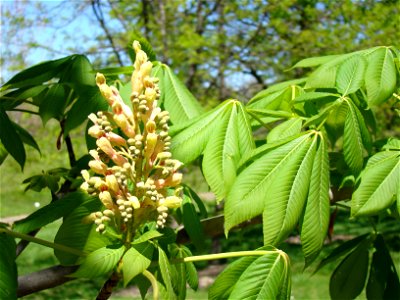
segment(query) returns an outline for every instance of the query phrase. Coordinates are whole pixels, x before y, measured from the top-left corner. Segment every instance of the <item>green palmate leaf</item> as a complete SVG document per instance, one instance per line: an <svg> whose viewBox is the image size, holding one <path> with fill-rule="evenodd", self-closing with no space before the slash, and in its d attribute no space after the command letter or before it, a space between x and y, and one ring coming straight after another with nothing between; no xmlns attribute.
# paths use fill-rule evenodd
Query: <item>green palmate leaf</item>
<svg viewBox="0 0 400 300"><path fill-rule="evenodd" d="M317 136L314 136L312 142L308 141L300 147L298 153L293 154L293 158L289 157L286 164L282 165L281 174L276 176L281 179L275 181L268 191L268 199L265 203L263 214L263 222L264 244L271 244L276 245L286 238L295 227L301 216L308 192L309 186L309 179L311 174L317 143Z"/></svg>
<svg viewBox="0 0 400 300"><path fill-rule="evenodd" d="M242 105L237 100L230 100L224 111L220 115L215 125L204 152L203 165L202 163L204 175L211 188L216 195L218 201L225 197L236 177L236 171L240 158L255 147L252 136L250 123Z"/></svg>
<svg viewBox="0 0 400 300"><path fill-rule="evenodd" d="M7 82L4 86L4 88L19 88L42 84L57 76L64 68L72 58L74 56L69 56L58 60L48 61L44 62L24 70L16 75Z"/></svg>
<svg viewBox="0 0 400 300"><path fill-rule="evenodd" d="M95 79L95 75L91 64L85 55L73 55L67 68L63 69L63 75L60 79L60 82L66 82L71 83L75 90L79 89L86 86L90 86L94 87L96 84Z"/></svg>
<svg viewBox="0 0 400 300"><path fill-rule="evenodd" d="M163 64L162 67L163 71L158 78L160 79L161 85L163 89L162 92L163 104L165 108L170 114L172 123L176 125L177 124L179 125L200 115L203 111L203 110L199 103L182 82L178 78L172 71L169 67Z"/></svg>
<svg viewBox="0 0 400 300"><path fill-rule="evenodd" d="M240 277L248 267L252 263L257 259L257 256L249 256L237 260L226 267L223 272L219 274L214 283L210 288L208 292L208 296L210 300L215 299L228 299L232 291Z"/></svg>
<svg viewBox="0 0 400 300"><path fill-rule="evenodd" d="M20 137L23 143L24 143L32 147L38 151L40 154L40 150L39 146L36 141L27 130L26 130L16 123L14 122L12 122L13 125L16 131Z"/></svg>
<svg viewBox="0 0 400 300"><path fill-rule="evenodd" d="M103 68L95 71L103 74L107 77L110 76L124 75L123 74L127 75L131 75L134 70L133 66L126 66L124 67L117 67Z"/></svg>
<svg viewBox="0 0 400 300"><path fill-rule="evenodd" d="M291 112L291 106L290 102L295 98L298 91L299 87L294 85L290 85L285 88L272 93L266 90L260 92L250 100L246 107L252 109L263 109L279 111L284 111Z"/></svg>
<svg viewBox="0 0 400 300"><path fill-rule="evenodd" d="M46 85L39 85L37 86L25 88L21 88L16 90L9 90L4 92L4 94L1 94L0 99L1 106L3 106L6 111L11 110L22 103L24 99L25 100L30 98L34 99L40 94L45 91L49 87ZM33 105L37 105L38 104L34 101L33 100Z"/></svg>
<svg viewBox="0 0 400 300"><path fill-rule="evenodd" d="M54 118L57 120L61 120L62 116L63 116L64 110L67 104L67 97L64 84L56 84L51 86L44 97L39 107L39 113L43 123L45 125L49 119Z"/></svg>
<svg viewBox="0 0 400 300"><path fill-rule="evenodd" d="M161 276L166 288L166 293L168 297L168 299L174 299L177 297L176 296L173 289L172 282L174 279L172 276L172 272L170 263L165 253L161 248L162 247L158 247L159 257L159 269L160 267Z"/></svg>
<svg viewBox="0 0 400 300"><path fill-rule="evenodd" d="M330 254L321 261L315 271L316 272L326 265L338 259L351 251L361 243L369 237L369 234L364 234L353 239L345 242L339 246L334 249Z"/></svg>
<svg viewBox="0 0 400 300"><path fill-rule="evenodd" d="M196 203L197 207L198 207L199 213L200 218L206 218L208 217L208 213L204 203L201 199L196 193L195 191L188 186L184 184L183 183L184 190L184 194L188 196L192 201L190 202L195 203Z"/></svg>
<svg viewBox="0 0 400 300"><path fill-rule="evenodd" d="M214 284L209 290L209 299L290 299L290 275L288 257L282 251L271 252L271 253L258 257L244 257L229 265L217 278Z"/></svg>
<svg viewBox="0 0 400 300"><path fill-rule="evenodd" d="M353 299L360 294L364 287L368 272L369 252L368 247L369 249L370 240L364 240L356 249L347 256L343 260L334 271L330 280L330 295L333 300L342 300Z"/></svg>
<svg viewBox="0 0 400 300"><path fill-rule="evenodd" d="M396 71L393 54L388 47L378 49L369 55L368 65L366 70L365 77L365 83L367 91L367 99L369 104L374 105L378 105L382 103L391 97L396 88Z"/></svg>
<svg viewBox="0 0 400 300"><path fill-rule="evenodd" d="M332 107L332 111L329 112L328 117L325 122L324 126L328 134L328 137L333 146L336 142L343 134L343 131L346 118L346 117L348 113L348 106L346 102L342 102L338 101L338 104Z"/></svg>
<svg viewBox="0 0 400 300"><path fill-rule="evenodd" d="M77 207L90 198L91 197L82 192L74 192L68 194L64 197L56 201L49 204L38 210L24 219L20 221L15 222L13 229L16 231L23 233L27 233L34 230L42 227L58 219L67 215Z"/></svg>
<svg viewBox="0 0 400 300"><path fill-rule="evenodd" d="M122 259L122 266L124 285L125 287L136 275L140 274L150 266L154 248L152 244L148 242L143 242L145 243L136 244L131 247L124 255Z"/></svg>
<svg viewBox="0 0 400 300"><path fill-rule="evenodd" d="M325 100L330 98L333 100L334 100L340 97L340 95L332 93L322 92L308 92L303 94L302 94L295 98L294 101L297 102L315 101L320 100Z"/></svg>
<svg viewBox="0 0 400 300"><path fill-rule="evenodd" d="M185 126L175 126L171 127L170 133L172 137L172 141L171 150L174 157L184 163L188 163L194 160L202 154L212 133L215 129L214 125L217 121L221 113L226 109L227 103L223 103L214 109L199 117L187 122Z"/></svg>
<svg viewBox="0 0 400 300"><path fill-rule="evenodd" d="M305 257L306 267L312 263L318 255L323 245L327 233L329 222L330 203L329 198L329 163L327 146L324 138L320 138L319 141L313 163L307 201L304 211L301 224L301 233L302 249Z"/></svg>
<svg viewBox="0 0 400 300"><path fill-rule="evenodd" d="M344 136L343 147L344 157L346 162L350 168L355 174L359 173L363 166L363 144L370 144L370 138L368 130L365 125L364 121L357 107L353 103L352 101L348 100L348 109L345 122L344 129Z"/></svg>
<svg viewBox="0 0 400 300"><path fill-rule="evenodd" d="M400 151L383 151L376 154L370 158L365 169L361 174L359 181L359 185L353 194L351 208L352 216L372 215L377 214L382 210L390 206L395 200L400 184Z"/></svg>
<svg viewBox="0 0 400 300"><path fill-rule="evenodd" d="M400 285L395 266L388 251L384 241L382 235L378 235L374 243L376 250L373 255L370 271L370 273L366 289L366 294L368 299L398 299L400 296ZM391 287L391 276L395 276L395 281L397 284Z"/></svg>
<svg viewBox="0 0 400 300"><path fill-rule="evenodd" d="M74 277L85 278L93 278L100 277L104 275L108 274L116 267L118 263L125 251L125 247L120 245L112 245L114 246L109 246L98 249L88 255L83 262L79 267L77 271L70 275Z"/></svg>
<svg viewBox="0 0 400 300"><path fill-rule="evenodd" d="M183 225L184 225L185 229L189 236L191 241L195 246L199 250L204 249L205 238L202 225L199 217L193 204L191 200L188 196L184 195L182 204L181 208Z"/></svg>
<svg viewBox="0 0 400 300"><path fill-rule="evenodd" d="M363 84L364 78L364 73L367 65L366 60L363 56L359 55L353 55L340 64L337 72L336 83L337 88L339 92L343 95L347 95L355 92L360 89Z"/></svg>
<svg viewBox="0 0 400 300"><path fill-rule="evenodd" d="M300 118L292 118L282 123L275 127L268 133L267 138L267 143L272 143L281 139L285 139L289 137L294 136L300 133L301 132L302 124L302 119Z"/></svg>
<svg viewBox="0 0 400 300"><path fill-rule="evenodd" d="M75 209L66 217L64 219L63 223L59 229L54 240L55 243L68 246L82 251L87 254L105 246L110 242L102 235L95 231L95 225L90 221L84 221L91 213L99 210L101 206L101 202L96 198L91 198L90 200L86 201ZM56 249L53 251L62 265L73 265L78 261L79 257L73 254L64 252Z"/></svg>
<svg viewBox="0 0 400 300"><path fill-rule="evenodd" d="M277 242L297 222L303 209L304 202L308 189L304 179L309 177L308 173L310 172L316 144L316 138L311 138L312 133L307 133L266 153L239 174L225 202L225 234L234 226L264 212L264 237L265 243ZM305 176L301 181L299 176ZM299 190L293 189L293 184Z"/></svg>
<svg viewBox="0 0 400 300"><path fill-rule="evenodd" d="M17 287L18 285L17 280L18 276L17 271L17 267L15 262L16 256L16 244L14 239L4 233L0 233L0 245L1 243L0 252L0 299L17 299Z"/></svg>
<svg viewBox="0 0 400 300"><path fill-rule="evenodd" d="M332 60L337 58L341 56L339 55L328 55L326 56L314 57L303 59L295 64L291 69L296 68L305 68L318 66L326 63L332 61Z"/></svg>
<svg viewBox="0 0 400 300"><path fill-rule="evenodd" d="M66 135L73 129L77 127L85 121L87 120L87 116L91 113L95 113L98 111L102 111L107 110L108 106L107 101L103 97L97 87L87 87L79 89L79 97L68 112L66 118L64 131L64 135Z"/></svg>
<svg viewBox="0 0 400 300"><path fill-rule="evenodd" d="M354 54L347 54L345 55L341 55L325 63L318 67L315 71L311 73L307 80L304 88L308 89L313 88L334 88L336 85L336 77L339 65L347 58L352 56Z"/></svg>
<svg viewBox="0 0 400 300"><path fill-rule="evenodd" d="M22 170L25 163L26 155L24 147L21 139L17 132L17 131L13 124L4 110L0 105L0 140L4 147L7 151L18 163L21 167Z"/></svg>
<svg viewBox="0 0 400 300"><path fill-rule="evenodd" d="M156 55L149 41L138 32L134 31L136 32L133 32L130 39L130 43L129 43L127 48L129 56L133 64L135 61L136 57L136 53L133 48L132 45L135 40L139 42L142 50L147 54L149 61L155 61L156 59Z"/></svg>

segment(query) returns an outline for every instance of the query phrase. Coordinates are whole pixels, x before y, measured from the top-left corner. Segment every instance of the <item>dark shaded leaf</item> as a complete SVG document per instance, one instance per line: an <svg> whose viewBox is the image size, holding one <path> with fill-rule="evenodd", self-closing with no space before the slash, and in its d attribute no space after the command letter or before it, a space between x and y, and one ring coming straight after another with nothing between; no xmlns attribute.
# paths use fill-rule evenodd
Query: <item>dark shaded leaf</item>
<svg viewBox="0 0 400 300"><path fill-rule="evenodd" d="M0 299L17 299L17 287L18 285L17 280L18 276L17 271L17 267L15 262L16 256L16 244L14 239L4 233L0 233L0 289Z"/></svg>

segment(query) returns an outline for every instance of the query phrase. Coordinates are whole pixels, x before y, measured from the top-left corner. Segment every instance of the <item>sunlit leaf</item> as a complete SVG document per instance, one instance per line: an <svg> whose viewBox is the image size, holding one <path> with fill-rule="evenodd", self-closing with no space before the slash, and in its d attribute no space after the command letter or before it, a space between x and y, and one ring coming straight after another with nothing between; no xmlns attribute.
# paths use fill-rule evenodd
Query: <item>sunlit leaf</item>
<svg viewBox="0 0 400 300"><path fill-rule="evenodd" d="M264 243L271 243L283 238L284 232L288 231L297 221L302 211L308 188L304 180L300 180L297 176L298 172L307 178L306 174L310 171L310 162L313 158L313 152L315 152L315 139L311 139L311 132L267 152L239 174L225 202L225 232L227 233L231 228L264 212ZM292 189L293 183L300 190ZM301 163L305 159L304 165Z"/></svg>
<svg viewBox="0 0 400 300"><path fill-rule="evenodd" d="M174 299L176 298L172 285L172 281L173 279L171 273L171 267L168 258L165 253L161 248L162 247L158 247L159 257L159 266L161 274L162 279L165 285L166 291L169 300L170 299Z"/></svg>
<svg viewBox="0 0 400 300"><path fill-rule="evenodd" d="M364 79L364 73L367 65L366 60L363 56L359 55L353 55L340 64L337 72L336 85L339 92L343 95L347 95L355 92L362 86Z"/></svg>
<svg viewBox="0 0 400 300"><path fill-rule="evenodd" d="M341 55L326 55L328 56L312 57L303 59L296 63L291 69L296 68L305 68L318 66L325 63L332 61L332 60L337 58Z"/></svg>
<svg viewBox="0 0 400 300"><path fill-rule="evenodd" d="M359 216L376 214L380 211L390 206L395 200L400 184L400 151L383 151L376 154L370 158L365 169L361 174L360 179L360 183L353 195L351 208L352 216Z"/></svg>
<svg viewBox="0 0 400 300"><path fill-rule="evenodd" d="M393 54L387 47L378 49L371 54L368 58L368 64L365 75L365 82L367 93L367 99L369 104L374 105L378 105L382 103L392 96L392 94L395 90L396 86L396 71Z"/></svg>
<svg viewBox="0 0 400 300"><path fill-rule="evenodd" d="M203 110L199 103L182 82L178 78L169 67L163 64L162 66L163 70L163 76L159 77L163 88L162 92L163 94L163 104L165 108L170 114L171 118L171 122L176 125L177 124L183 124L185 121L190 120L202 114Z"/></svg>
<svg viewBox="0 0 400 300"><path fill-rule="evenodd" d="M136 244L131 247L124 255L122 259L122 270L123 274L124 286L126 286L133 278L147 269L150 265L154 249L154 246L148 242L143 242L145 243Z"/></svg>
<svg viewBox="0 0 400 300"><path fill-rule="evenodd" d="M284 139L298 134L301 132L302 124L302 119L300 118L292 118L280 124L275 127L268 133L267 138L267 143L272 143L281 139Z"/></svg>
<svg viewBox="0 0 400 300"><path fill-rule="evenodd" d="M110 273L114 269L124 253L126 247L119 245L109 246L98 249L90 253L79 267L77 271L70 275L74 277L85 278L94 278L102 276Z"/></svg>
<svg viewBox="0 0 400 300"><path fill-rule="evenodd" d="M217 278L209 290L209 299L290 299L290 274L288 258L285 254L279 251L271 251L271 253L258 257L256 256L244 257L230 264Z"/></svg>
<svg viewBox="0 0 400 300"><path fill-rule="evenodd" d="M59 229L54 240L55 243L68 246L75 249L82 251L87 254L107 245L108 241L104 236L95 231L95 225L90 221L84 221L91 213L99 210L101 206L101 202L96 198L92 198L79 206L70 213L63 221L63 223ZM56 256L62 265L72 265L76 263L80 257L71 253L67 253L60 250L55 249L54 252Z"/></svg>

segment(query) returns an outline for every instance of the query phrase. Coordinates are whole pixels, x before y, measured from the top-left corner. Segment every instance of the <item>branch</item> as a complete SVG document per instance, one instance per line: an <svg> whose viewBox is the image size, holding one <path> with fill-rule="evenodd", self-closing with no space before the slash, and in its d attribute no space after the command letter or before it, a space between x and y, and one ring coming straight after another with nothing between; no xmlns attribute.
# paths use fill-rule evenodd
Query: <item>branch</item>
<svg viewBox="0 0 400 300"><path fill-rule="evenodd" d="M116 56L117 60L121 67L122 65L123 67L123 63L119 53L116 46L115 45L113 38L111 34L106 26L103 14L101 8L100 1L98 0L91 0L92 7L94 14L105 34L113 49L113 51Z"/></svg>
<svg viewBox="0 0 400 300"><path fill-rule="evenodd" d="M72 274L79 266L62 266L58 265L43 270L18 277L18 283L17 296L22 297L39 291L58 286L68 281L75 279L75 278L65 276Z"/></svg>

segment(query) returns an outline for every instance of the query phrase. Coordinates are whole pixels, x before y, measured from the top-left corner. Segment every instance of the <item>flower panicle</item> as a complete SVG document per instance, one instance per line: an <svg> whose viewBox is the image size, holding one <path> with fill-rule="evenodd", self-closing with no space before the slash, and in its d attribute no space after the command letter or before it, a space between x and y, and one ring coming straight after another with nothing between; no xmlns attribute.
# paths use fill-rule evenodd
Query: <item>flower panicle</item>
<svg viewBox="0 0 400 300"><path fill-rule="evenodd" d="M129 99L123 99L115 87L107 85L105 76L99 72L96 76L96 82L101 93L109 105L109 112L101 111L89 115L89 119L93 124L88 130L88 134L96 139L97 149L93 149L88 152L93 159L89 163L90 170L95 175L91 176L88 170L82 170L82 176L84 180L81 188L91 195L97 196L104 206L103 210L91 214L89 218L96 224L98 232L104 232L108 226L113 226L118 232L125 232L129 226L137 228L141 224L154 219L158 227L164 227L168 216L168 209L180 207L182 201L180 184L183 176L177 171L183 164L172 158L170 151L171 139L169 135L169 114L157 106L160 95L157 78L151 77L152 63L148 61L147 55L136 40L133 44L136 55L131 81L132 92Z"/></svg>

